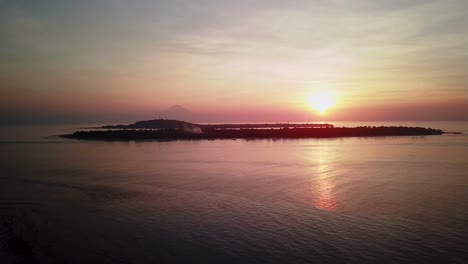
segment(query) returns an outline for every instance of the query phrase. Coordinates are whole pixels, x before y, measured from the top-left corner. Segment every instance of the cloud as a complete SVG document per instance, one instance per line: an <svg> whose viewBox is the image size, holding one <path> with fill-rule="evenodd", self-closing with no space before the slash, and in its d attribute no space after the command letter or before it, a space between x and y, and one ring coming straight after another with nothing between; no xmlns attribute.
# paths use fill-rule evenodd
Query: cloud
<svg viewBox="0 0 468 264"><path fill-rule="evenodd" d="M123 0L85 1L5 1L0 1L0 33L5 38L0 44L0 83L5 87L0 95L19 99L28 95L46 99L56 92L69 97L92 94L117 103L127 97L146 102L152 97L163 98L158 100L186 100L190 105L202 100L204 104L216 104L217 99L229 102L241 101L251 105L260 101L293 104L313 90L328 89L337 91L349 105L391 102L395 100L407 100L425 97L466 98L468 93L468 79L464 69L468 68L468 35L465 27L468 23L468 2L463 0L425 1L344 0L298 1L263 0L255 1L174 0L160 1L145 0L128 2ZM15 93L14 88L28 92Z"/></svg>

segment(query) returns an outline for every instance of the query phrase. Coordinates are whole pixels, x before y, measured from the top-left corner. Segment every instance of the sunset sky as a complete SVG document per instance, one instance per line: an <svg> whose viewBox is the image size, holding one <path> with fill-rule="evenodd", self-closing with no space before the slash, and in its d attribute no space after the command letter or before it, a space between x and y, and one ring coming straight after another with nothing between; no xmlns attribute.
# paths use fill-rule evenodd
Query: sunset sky
<svg viewBox="0 0 468 264"><path fill-rule="evenodd" d="M158 112L177 103L204 116L207 121L242 121L387 120L468 120L468 0L425 1L421 0L351 0L283 1L277 0L237 1L193 0L141 1L107 0L96 1L0 0L0 123L29 122L77 122L132 121L157 117ZM324 92L333 95L334 105L321 114L311 106L311 97Z"/></svg>

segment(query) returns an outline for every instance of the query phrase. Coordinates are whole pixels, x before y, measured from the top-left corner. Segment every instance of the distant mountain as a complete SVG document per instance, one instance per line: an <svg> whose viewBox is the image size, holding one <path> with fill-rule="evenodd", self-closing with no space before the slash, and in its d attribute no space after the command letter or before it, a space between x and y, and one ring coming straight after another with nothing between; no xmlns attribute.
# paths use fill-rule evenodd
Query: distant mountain
<svg viewBox="0 0 468 264"><path fill-rule="evenodd" d="M168 119L173 119L185 121L193 121L196 119L195 114L190 111L187 109L179 105L176 105L172 106L157 115L161 118Z"/></svg>

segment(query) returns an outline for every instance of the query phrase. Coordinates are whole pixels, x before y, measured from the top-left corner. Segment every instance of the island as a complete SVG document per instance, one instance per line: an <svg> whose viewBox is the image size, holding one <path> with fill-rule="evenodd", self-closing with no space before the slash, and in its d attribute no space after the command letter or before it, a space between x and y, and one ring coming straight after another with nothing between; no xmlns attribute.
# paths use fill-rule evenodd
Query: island
<svg viewBox="0 0 468 264"><path fill-rule="evenodd" d="M73 139L94 140L111 140L115 141L140 140L157 140L161 141L176 140L244 139L288 139L311 138L364 137L401 136L415 136L440 135L444 133L442 130L429 128L397 126L377 126L341 127L336 127L331 124L311 124L309 123L297 124L282 123L270 124L197 124L175 120L157 119L156 120L140 121L133 124L125 125L107 125L89 130L77 131L72 134L59 135L60 137Z"/></svg>

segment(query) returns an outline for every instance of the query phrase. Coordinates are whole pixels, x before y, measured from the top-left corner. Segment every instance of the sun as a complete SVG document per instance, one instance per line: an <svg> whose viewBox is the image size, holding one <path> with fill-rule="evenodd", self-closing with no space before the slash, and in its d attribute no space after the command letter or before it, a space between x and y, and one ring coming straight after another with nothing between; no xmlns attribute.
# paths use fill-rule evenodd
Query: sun
<svg viewBox="0 0 468 264"><path fill-rule="evenodd" d="M327 91L323 91L313 95L308 98L308 102L310 106L320 114L324 114L337 103L334 94L331 92Z"/></svg>

